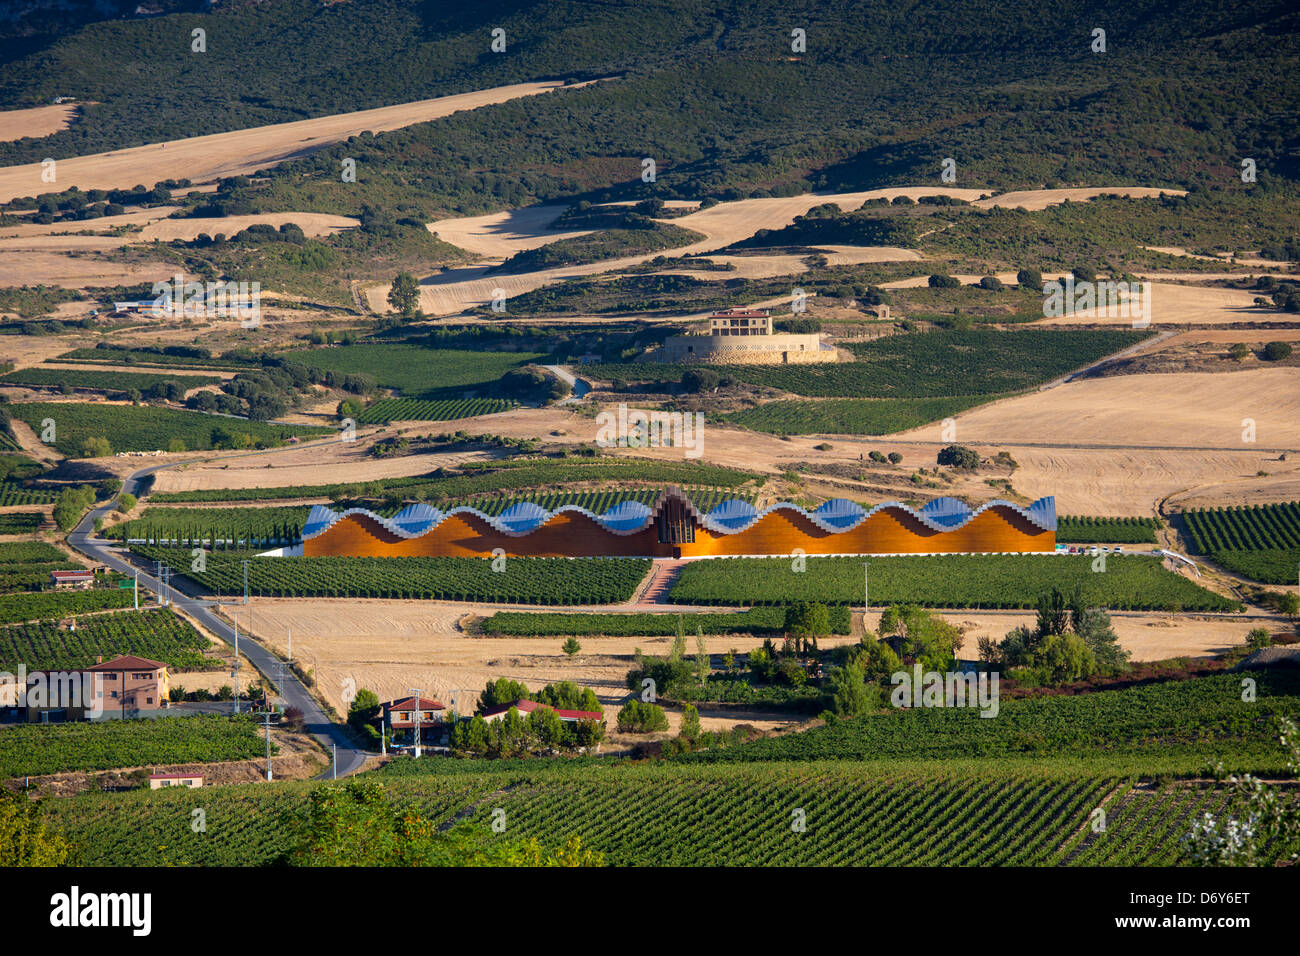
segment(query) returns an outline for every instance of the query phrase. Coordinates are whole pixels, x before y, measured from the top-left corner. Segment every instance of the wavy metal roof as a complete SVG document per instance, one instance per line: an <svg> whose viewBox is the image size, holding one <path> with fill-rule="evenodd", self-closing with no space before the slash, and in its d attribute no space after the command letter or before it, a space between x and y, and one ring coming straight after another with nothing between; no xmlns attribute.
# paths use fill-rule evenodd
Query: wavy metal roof
<svg viewBox="0 0 1300 956"><path fill-rule="evenodd" d="M830 499L811 512L799 506L782 502L761 510L740 499L725 500L704 515L685 497L690 513L706 528L721 535L741 532L769 514L784 511L800 515L830 534L851 530L877 512L888 509L906 512L932 531L943 532L958 529L984 511L997 506L1014 511L1044 531L1056 531L1057 521L1054 497L1039 498L1027 508L999 499L973 509L962 501L948 497L934 499L918 511L898 502L886 502L869 509L847 499ZM521 536L536 530L558 514L573 512L588 517L612 533L622 535L636 533L652 523L668 493L664 493L653 508L635 500L625 500L601 514L570 504L551 511L531 501L517 502L498 516L489 516L472 507L460 506L445 512L424 503L407 506L391 518L384 518L367 509L353 508L338 512L320 504L312 508L303 529L303 541L320 535L342 519L353 514L367 517L398 537L408 539L422 536L449 517L462 514L473 516L505 535Z"/></svg>

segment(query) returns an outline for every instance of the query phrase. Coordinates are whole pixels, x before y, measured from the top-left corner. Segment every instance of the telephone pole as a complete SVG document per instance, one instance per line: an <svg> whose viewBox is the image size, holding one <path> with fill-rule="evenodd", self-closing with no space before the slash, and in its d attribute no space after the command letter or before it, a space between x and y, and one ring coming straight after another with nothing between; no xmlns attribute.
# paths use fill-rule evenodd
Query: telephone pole
<svg viewBox="0 0 1300 956"><path fill-rule="evenodd" d="M421 688L412 688L411 692L413 696L414 712L414 756L418 759L421 755L420 699Z"/></svg>
<svg viewBox="0 0 1300 956"><path fill-rule="evenodd" d="M232 676L234 679L234 713L239 714L239 686L238 673L240 664L239 655L238 623L237 617L232 615L234 630L234 648L235 656L232 668Z"/></svg>
<svg viewBox="0 0 1300 956"><path fill-rule="evenodd" d="M246 606L249 602L248 583L248 560L242 560L243 572L243 587L244 593L243 598L243 602Z"/></svg>
<svg viewBox="0 0 1300 956"><path fill-rule="evenodd" d="M268 703L264 711L265 724L266 758L266 781L272 781L271 755L270 732L270 723L271 709Z"/></svg>

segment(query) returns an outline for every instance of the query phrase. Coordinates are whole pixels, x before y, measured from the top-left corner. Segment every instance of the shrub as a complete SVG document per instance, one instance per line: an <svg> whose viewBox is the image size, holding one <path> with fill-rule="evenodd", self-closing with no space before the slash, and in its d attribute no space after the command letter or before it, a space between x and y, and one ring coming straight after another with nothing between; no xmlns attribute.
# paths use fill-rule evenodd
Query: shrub
<svg viewBox="0 0 1300 956"><path fill-rule="evenodd" d="M1032 288L1038 290L1042 288L1043 281L1041 271L1034 269L1026 268L1018 271L1017 276L1017 283L1022 288Z"/></svg>
<svg viewBox="0 0 1300 956"><path fill-rule="evenodd" d="M998 291L1002 290L1004 286L1000 279L995 276L989 275L981 278L978 286L982 289L990 291Z"/></svg>
<svg viewBox="0 0 1300 956"><path fill-rule="evenodd" d="M617 720L618 731L626 733L649 733L668 730L668 723L666 715L661 707L655 704L634 699L630 701L620 710Z"/></svg>
<svg viewBox="0 0 1300 956"><path fill-rule="evenodd" d="M948 445L937 454L937 464L942 465L947 465L957 468L972 470L978 468L980 463L980 455L974 450L960 445Z"/></svg>
<svg viewBox="0 0 1300 956"><path fill-rule="evenodd" d="M1285 342L1276 341L1267 343L1264 349L1264 358L1269 361L1278 361L1289 357L1292 353L1292 346Z"/></svg>
<svg viewBox="0 0 1300 956"><path fill-rule="evenodd" d="M961 286L960 280L952 276L939 274L934 274L928 277L928 284L930 288L956 288Z"/></svg>

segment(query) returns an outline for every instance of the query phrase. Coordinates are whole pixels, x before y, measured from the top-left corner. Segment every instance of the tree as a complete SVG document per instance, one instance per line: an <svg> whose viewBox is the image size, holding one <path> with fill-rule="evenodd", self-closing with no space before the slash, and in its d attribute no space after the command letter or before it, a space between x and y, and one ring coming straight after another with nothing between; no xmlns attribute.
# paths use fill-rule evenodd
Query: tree
<svg viewBox="0 0 1300 956"><path fill-rule="evenodd" d="M887 455L888 463L897 465L902 462L903 459L901 454L897 452L891 452Z"/></svg>
<svg viewBox="0 0 1300 956"><path fill-rule="evenodd" d="M798 636L823 636L830 633L829 612L825 604L810 602L797 602L787 608L785 618L785 630Z"/></svg>
<svg viewBox="0 0 1300 956"><path fill-rule="evenodd" d="M1258 627L1251 630L1248 634L1246 640L1247 646L1253 650L1257 650L1272 645L1271 635L1266 627Z"/></svg>
<svg viewBox="0 0 1300 956"><path fill-rule="evenodd" d="M697 682L701 685L705 684L711 671L711 662L702 630L702 626L697 623L695 666L695 674Z"/></svg>
<svg viewBox="0 0 1300 956"><path fill-rule="evenodd" d="M1075 267L1072 271L1073 275L1076 281L1081 282L1095 282L1097 279L1097 273L1095 269L1089 266L1083 265Z"/></svg>
<svg viewBox="0 0 1300 956"><path fill-rule="evenodd" d="M89 436L83 440L80 446L80 457L87 458L107 457L113 454L111 445L108 440L100 436Z"/></svg>
<svg viewBox="0 0 1300 956"><path fill-rule="evenodd" d="M831 688L834 714L843 717L853 717L861 715L867 711L870 701L861 666L856 660L841 667L831 669L829 677Z"/></svg>
<svg viewBox="0 0 1300 956"><path fill-rule="evenodd" d="M978 452L968 447L956 445L949 445L940 450L937 456L937 464L970 470L978 469L981 460Z"/></svg>
<svg viewBox="0 0 1300 956"><path fill-rule="evenodd" d="M992 275L988 275L980 278L979 288L990 291L1001 291L1003 288L1003 284L1000 279Z"/></svg>
<svg viewBox="0 0 1300 956"><path fill-rule="evenodd" d="M53 867L68 864L73 848L60 833L46 830L43 803L29 799L26 794L14 792L0 786L0 867Z"/></svg>
<svg viewBox="0 0 1300 956"><path fill-rule="evenodd" d="M571 658L577 654L581 650L581 646L575 637L571 636L562 644L562 651Z"/></svg>
<svg viewBox="0 0 1300 956"><path fill-rule="evenodd" d="M717 388L721 382L721 375L712 369L704 368L689 368L682 374L681 384L684 391L693 393L710 392Z"/></svg>
<svg viewBox="0 0 1300 956"><path fill-rule="evenodd" d="M1231 345L1229 351L1230 356L1237 361L1243 361L1250 353L1250 348L1244 343L1238 342Z"/></svg>
<svg viewBox="0 0 1300 956"><path fill-rule="evenodd" d="M1022 288L1030 288L1040 291L1043 283L1041 271L1030 268L1023 268L1017 272L1017 284Z"/></svg>
<svg viewBox="0 0 1300 956"><path fill-rule="evenodd" d="M1263 354L1265 359L1269 361L1278 361L1289 357L1292 353L1292 346L1286 342L1276 341L1266 343Z"/></svg>
<svg viewBox="0 0 1300 956"><path fill-rule="evenodd" d="M961 286L960 280L950 275L938 274L934 274L928 277L928 284L930 288L956 288Z"/></svg>
<svg viewBox="0 0 1300 956"><path fill-rule="evenodd" d="M693 742L699 738L701 731L701 723L697 708L691 702L683 705L679 732L679 736Z"/></svg>
<svg viewBox="0 0 1300 956"><path fill-rule="evenodd" d="M668 730L667 716L659 705L634 699L620 709L616 723L618 730L624 733L650 733Z"/></svg>
<svg viewBox="0 0 1300 956"><path fill-rule="evenodd" d="M1300 613L1300 593L1287 591L1283 593L1277 603L1278 611L1294 621Z"/></svg>
<svg viewBox="0 0 1300 956"><path fill-rule="evenodd" d="M419 310L419 288L418 281L411 274L403 272L395 278L388 294L388 302L393 309L405 317L415 316Z"/></svg>
<svg viewBox="0 0 1300 956"><path fill-rule="evenodd" d="M377 695L372 691L363 688L358 690L355 697L349 706L347 722L353 729L362 732L368 727L373 727L380 717L380 702ZM416 701L417 707L420 702Z"/></svg>
<svg viewBox="0 0 1300 956"><path fill-rule="evenodd" d="M122 493L119 498L117 510L124 514L129 512L137 505L137 499L135 495L128 493Z"/></svg>

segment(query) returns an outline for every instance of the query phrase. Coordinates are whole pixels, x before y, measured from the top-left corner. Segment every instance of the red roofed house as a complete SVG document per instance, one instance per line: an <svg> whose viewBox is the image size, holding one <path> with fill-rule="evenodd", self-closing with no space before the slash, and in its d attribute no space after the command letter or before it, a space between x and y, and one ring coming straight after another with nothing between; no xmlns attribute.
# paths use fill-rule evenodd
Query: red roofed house
<svg viewBox="0 0 1300 956"><path fill-rule="evenodd" d="M87 570L56 570L50 572L51 582L56 589L67 588L76 588L83 589L92 587L94 583L94 571Z"/></svg>
<svg viewBox="0 0 1300 956"><path fill-rule="evenodd" d="M28 689L25 717L28 722L91 719L97 716L128 716L140 710L157 710L169 705L170 680L165 663L130 655L105 662L100 658L96 664L86 669L60 672L32 672L27 676ZM66 695L66 690L59 694L53 688L41 693L33 693L33 687L54 682L64 686L68 678L76 678L83 697L94 697L74 702L57 698ZM91 676L89 681L82 680L86 674Z"/></svg>
<svg viewBox="0 0 1300 956"><path fill-rule="evenodd" d="M409 733L413 736L416 723L416 702L414 696L381 704L384 721L393 732L395 738L400 733ZM431 731L440 736L444 730L441 712L445 710L445 705L435 699L420 697L418 704L418 718L422 743Z"/></svg>
<svg viewBox="0 0 1300 956"><path fill-rule="evenodd" d="M483 712L482 716L485 720L490 721L502 718L512 707L519 711L521 715L526 715L546 705L530 700L520 700L510 704L496 707ZM602 712L596 712L562 709L551 708L562 721L572 722L583 721L601 721L605 718Z"/></svg>
<svg viewBox="0 0 1300 956"><path fill-rule="evenodd" d="M124 716L127 710L156 710L168 705L170 686L166 663L129 655L106 662L100 662L86 670L96 675L96 694L103 698L103 708L106 713L114 709L120 710Z"/></svg>

